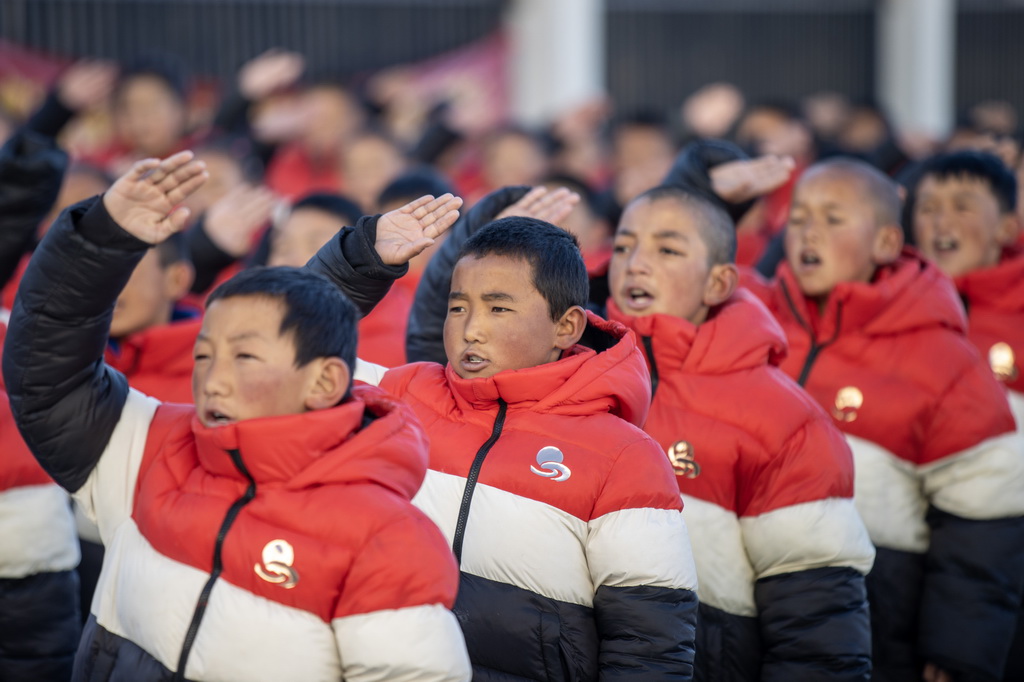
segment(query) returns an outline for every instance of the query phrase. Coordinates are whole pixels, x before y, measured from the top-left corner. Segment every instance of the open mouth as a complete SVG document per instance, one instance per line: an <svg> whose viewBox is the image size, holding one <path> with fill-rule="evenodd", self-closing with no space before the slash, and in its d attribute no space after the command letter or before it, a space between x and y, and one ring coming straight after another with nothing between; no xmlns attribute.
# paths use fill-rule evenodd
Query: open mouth
<svg viewBox="0 0 1024 682"><path fill-rule="evenodd" d="M959 246L959 242L954 237L948 236L942 236L933 240L933 246L936 252L941 253L947 253L956 251Z"/></svg>
<svg viewBox="0 0 1024 682"><path fill-rule="evenodd" d="M214 426L219 426L234 423L236 420L225 414L216 410L206 410L204 413L204 421L207 425Z"/></svg>
<svg viewBox="0 0 1024 682"><path fill-rule="evenodd" d="M813 251L809 250L802 250L799 255L799 262L801 266L811 267L820 265L822 261L819 255Z"/></svg>
<svg viewBox="0 0 1024 682"><path fill-rule="evenodd" d="M630 287L626 289L626 301L627 307L635 310L644 309L653 304L654 300L654 296L648 291L640 287Z"/></svg>
<svg viewBox="0 0 1024 682"><path fill-rule="evenodd" d="M477 372L489 366L490 362L488 359L472 351L467 351L461 356L460 363L465 370L471 372Z"/></svg>

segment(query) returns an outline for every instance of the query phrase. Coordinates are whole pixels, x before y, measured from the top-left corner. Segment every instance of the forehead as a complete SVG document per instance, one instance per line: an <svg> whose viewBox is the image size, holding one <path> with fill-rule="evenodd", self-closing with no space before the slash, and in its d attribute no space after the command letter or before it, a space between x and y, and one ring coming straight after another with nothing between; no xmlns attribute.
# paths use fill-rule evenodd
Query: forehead
<svg viewBox="0 0 1024 682"><path fill-rule="evenodd" d="M282 231L286 232L311 231L330 231L332 234L339 231L346 226L346 222L339 216L317 208L309 207L301 207L290 212L282 227Z"/></svg>
<svg viewBox="0 0 1024 682"><path fill-rule="evenodd" d="M222 341L234 336L244 335L271 340L281 339L280 328L285 312L284 303L277 299L264 296L246 295L219 299L210 304L204 315L200 335L212 341Z"/></svg>
<svg viewBox="0 0 1024 682"><path fill-rule="evenodd" d="M988 180L975 176L961 174L942 177L935 175L924 175L917 189L918 196L953 195L968 194L987 197L994 201L998 201L994 192Z"/></svg>
<svg viewBox="0 0 1024 682"><path fill-rule="evenodd" d="M821 168L809 170L797 184L794 195L794 203L807 203L820 204L829 203L842 205L846 207L872 207L874 199L868 190L867 183L853 172L837 168Z"/></svg>
<svg viewBox="0 0 1024 682"><path fill-rule="evenodd" d="M488 293L507 293L517 297L524 297L531 294L540 295L533 283L533 266L528 260L500 255L489 254L482 256L465 256L457 262L452 275L451 292L457 291L470 295L476 295Z"/></svg>

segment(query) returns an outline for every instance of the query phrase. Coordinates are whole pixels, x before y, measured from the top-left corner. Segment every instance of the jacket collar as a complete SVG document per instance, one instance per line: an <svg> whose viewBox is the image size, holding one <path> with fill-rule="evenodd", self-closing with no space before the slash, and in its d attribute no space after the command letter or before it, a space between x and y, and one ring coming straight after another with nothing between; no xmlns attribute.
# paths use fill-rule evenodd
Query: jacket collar
<svg viewBox="0 0 1024 682"><path fill-rule="evenodd" d="M976 305L1008 312L1024 312L1024 247L1012 247L1004 250L1000 263L992 267L973 271L954 279L957 289L970 306Z"/></svg>

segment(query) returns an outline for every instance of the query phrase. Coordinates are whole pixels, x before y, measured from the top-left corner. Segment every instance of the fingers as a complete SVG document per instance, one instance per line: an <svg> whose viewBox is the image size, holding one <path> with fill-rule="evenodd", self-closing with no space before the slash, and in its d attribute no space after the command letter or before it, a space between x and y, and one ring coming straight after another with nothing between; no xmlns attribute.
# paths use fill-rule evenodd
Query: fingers
<svg viewBox="0 0 1024 682"><path fill-rule="evenodd" d="M155 185L160 185L166 178L187 164L194 158L194 154L189 150L185 150L161 160L147 177L145 178Z"/></svg>
<svg viewBox="0 0 1024 682"><path fill-rule="evenodd" d="M178 204L193 193L208 180L209 174L202 162L196 162L184 167L168 178L161 185L169 201L173 204ZM175 183L169 190L165 189L166 184L171 181Z"/></svg>
<svg viewBox="0 0 1024 682"><path fill-rule="evenodd" d="M422 207L423 207L436 199L431 195L425 195L413 201L398 209L401 213L412 214L415 216L415 212Z"/></svg>
<svg viewBox="0 0 1024 682"><path fill-rule="evenodd" d="M151 158L147 158L134 163L128 171L123 177L131 181L137 181L141 179L158 167L160 163L160 159Z"/></svg>
<svg viewBox="0 0 1024 682"><path fill-rule="evenodd" d="M508 207L497 216L497 219L514 216L529 217L553 223L561 221L569 214L580 199L579 195L563 187L551 191L546 187L540 186L532 189L518 201Z"/></svg>
<svg viewBox="0 0 1024 682"><path fill-rule="evenodd" d="M174 233L181 231L186 225L190 216L190 210L185 207L178 207L165 217L157 226L163 234L161 241Z"/></svg>

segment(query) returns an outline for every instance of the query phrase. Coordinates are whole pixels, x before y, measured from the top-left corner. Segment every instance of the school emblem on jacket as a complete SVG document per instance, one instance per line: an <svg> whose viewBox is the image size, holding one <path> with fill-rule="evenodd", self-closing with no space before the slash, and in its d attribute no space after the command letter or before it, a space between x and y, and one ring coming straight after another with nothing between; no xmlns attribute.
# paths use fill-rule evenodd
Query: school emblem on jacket
<svg viewBox="0 0 1024 682"><path fill-rule="evenodd" d="M571 475L571 470L562 463L564 455L557 447L551 446L542 447L535 458L540 468L535 467L531 465L530 470L537 475L557 482L561 482L569 479Z"/></svg>
<svg viewBox="0 0 1024 682"><path fill-rule="evenodd" d="M695 460L693 447L689 442L682 440L673 444L667 451L668 457L676 475L694 479L701 474L701 467Z"/></svg>
<svg viewBox="0 0 1024 682"><path fill-rule="evenodd" d="M268 543L262 550L262 564L254 564L254 570L261 579L271 583L278 584L287 589L294 588L299 580L298 572L293 568L294 558L294 551L292 546L286 541L279 538Z"/></svg>
<svg viewBox="0 0 1024 682"><path fill-rule="evenodd" d="M858 411L862 406L864 402L864 397L861 390L852 386L842 387L837 393L834 406L832 410L832 415L838 420L844 422L851 422L857 419Z"/></svg>
<svg viewBox="0 0 1024 682"><path fill-rule="evenodd" d="M1004 342L1000 342L993 345L989 350L988 357L990 366L997 379L1003 382L1011 382L1017 379L1018 373L1015 363L1015 355L1010 345Z"/></svg>

